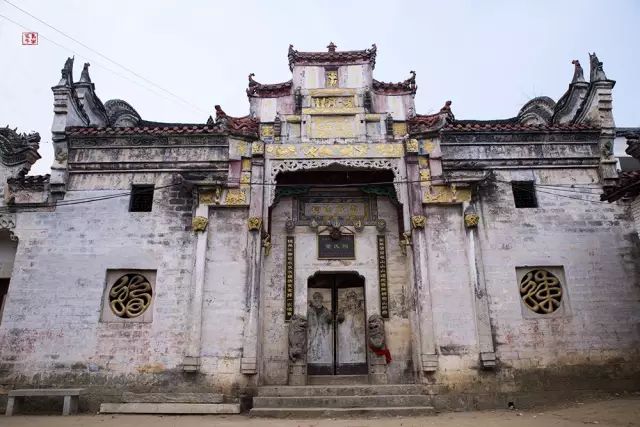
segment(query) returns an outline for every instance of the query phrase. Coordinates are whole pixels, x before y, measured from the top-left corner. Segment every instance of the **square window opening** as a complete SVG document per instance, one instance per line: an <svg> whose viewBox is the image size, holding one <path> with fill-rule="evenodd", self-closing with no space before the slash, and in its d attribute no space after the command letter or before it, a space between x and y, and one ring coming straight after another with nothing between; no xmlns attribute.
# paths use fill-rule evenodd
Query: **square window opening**
<svg viewBox="0 0 640 427"><path fill-rule="evenodd" d="M512 189L514 198L515 208L537 208L538 206L534 182L532 181L512 181Z"/></svg>
<svg viewBox="0 0 640 427"><path fill-rule="evenodd" d="M152 212L153 201L154 185L133 185L132 187L129 208L129 212Z"/></svg>

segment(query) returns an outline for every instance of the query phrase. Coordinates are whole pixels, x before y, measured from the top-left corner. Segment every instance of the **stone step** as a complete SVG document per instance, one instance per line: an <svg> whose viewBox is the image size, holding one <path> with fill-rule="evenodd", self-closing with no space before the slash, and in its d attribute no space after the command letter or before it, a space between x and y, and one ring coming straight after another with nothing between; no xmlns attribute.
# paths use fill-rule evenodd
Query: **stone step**
<svg viewBox="0 0 640 427"><path fill-rule="evenodd" d="M310 385L368 385L368 375L309 375L307 378L307 383Z"/></svg>
<svg viewBox="0 0 640 427"><path fill-rule="evenodd" d="M127 403L223 403L223 394L207 393L138 393L124 392L121 398L122 402Z"/></svg>
<svg viewBox="0 0 640 427"><path fill-rule="evenodd" d="M423 395L372 395L370 396L334 396L312 397L254 397L253 402L254 408L346 408L387 407L407 407L430 406L432 402L431 396Z"/></svg>
<svg viewBox="0 0 640 427"><path fill-rule="evenodd" d="M375 407L353 408L289 408L285 407L279 408L253 408L250 412L250 416L255 417L283 418L313 418L366 417L366 418L375 417L414 416L435 415L436 411L433 407L425 406L419 406L415 407Z"/></svg>
<svg viewBox="0 0 640 427"><path fill-rule="evenodd" d="M382 395L413 395L433 394L428 392L428 387L422 385L410 384L392 384L388 385L341 385L329 386L325 385L303 386L265 386L259 387L257 395L261 397L265 396L280 397L317 396L359 396Z"/></svg>
<svg viewBox="0 0 640 427"><path fill-rule="evenodd" d="M102 403L100 407L100 413L129 414L236 414L240 413L240 404L230 404L184 403Z"/></svg>

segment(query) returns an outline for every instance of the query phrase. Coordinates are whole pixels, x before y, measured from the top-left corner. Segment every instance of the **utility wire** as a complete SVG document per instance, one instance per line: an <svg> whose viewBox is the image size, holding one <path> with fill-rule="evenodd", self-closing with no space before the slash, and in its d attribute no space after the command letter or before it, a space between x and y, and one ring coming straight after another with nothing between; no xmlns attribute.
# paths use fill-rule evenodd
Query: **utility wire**
<svg viewBox="0 0 640 427"><path fill-rule="evenodd" d="M542 190L538 189L534 191L529 188L524 186L520 186L516 183L508 181L503 181L497 180L495 181L508 184L512 184L516 188L534 194L537 192L544 194L554 195L555 196L560 197L587 202L600 204L607 203L599 200L587 199L579 197L575 197L565 194L559 194L554 192ZM536 187L535 183L533 187Z"/></svg>
<svg viewBox="0 0 640 427"><path fill-rule="evenodd" d="M170 98L163 94L130 78L107 67L95 60L77 52L69 47L61 44L47 37L41 33L39 33L39 37L52 43L65 51L69 51L75 55L90 60L94 65L128 81L150 92L171 102L175 102L175 100ZM27 31L31 29L23 25L4 15L0 14L0 17Z"/></svg>
<svg viewBox="0 0 640 427"><path fill-rule="evenodd" d="M306 184L302 183L290 184L285 184L258 182L252 182L246 183L247 185L264 186L271 186L295 188L315 187L334 188L338 188L359 187L367 185L388 185L418 183L433 182L433 179L423 180L408 180L386 181L363 183L329 184ZM45 206L33 204L29 205L8 206L0 207L0 212L5 213L15 212L26 209L34 209L41 210L45 208L74 205L89 203L116 198L131 196L132 191L77 199L64 200L57 202L55 206ZM537 192L581 201L601 204L606 202L578 197L574 197L566 194L561 194L551 191L540 190L538 187ZM147 192L153 193L153 191L183 185L179 182L158 187L146 189L137 190L137 194L141 194ZM494 181L499 183L510 184L519 189L534 193L530 188L521 186L514 182L494 179ZM239 184L239 181L231 180L230 183ZM540 186L534 183L535 188ZM485 177L481 182L490 177Z"/></svg>
<svg viewBox="0 0 640 427"><path fill-rule="evenodd" d="M2 0L6 3L55 31L70 40L76 43L106 60L130 73L149 84L170 95L181 102L194 108L197 110L206 114L207 111L174 93L157 84L141 75L130 68L114 60L66 33L18 6L7 0Z"/></svg>

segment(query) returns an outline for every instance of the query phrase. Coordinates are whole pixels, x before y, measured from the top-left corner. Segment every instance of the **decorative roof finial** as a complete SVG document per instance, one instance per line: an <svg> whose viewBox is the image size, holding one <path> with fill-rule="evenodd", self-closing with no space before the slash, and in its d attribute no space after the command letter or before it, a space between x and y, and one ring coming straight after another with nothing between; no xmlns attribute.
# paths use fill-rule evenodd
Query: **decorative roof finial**
<svg viewBox="0 0 640 427"><path fill-rule="evenodd" d="M603 67L603 63L599 61L597 57L595 51L593 54L589 53L590 59L590 81L592 82L599 81L608 80L604 72Z"/></svg>
<svg viewBox="0 0 640 427"><path fill-rule="evenodd" d="M584 76L583 73L583 69L580 64L579 60L573 60L572 63L575 67L573 78L571 83L584 82L585 82Z"/></svg>
<svg viewBox="0 0 640 427"><path fill-rule="evenodd" d="M332 42L329 42L331 43L327 46L328 52L336 52L336 50L337 46Z"/></svg>
<svg viewBox="0 0 640 427"><path fill-rule="evenodd" d="M451 107L452 101L448 100L449 101L446 101L444 106L441 108L440 112L443 113L451 113Z"/></svg>
<svg viewBox="0 0 640 427"><path fill-rule="evenodd" d="M72 77L74 57L68 57L61 72L61 79L58 85L63 86L65 85L70 87L73 83L73 77Z"/></svg>
<svg viewBox="0 0 640 427"><path fill-rule="evenodd" d="M88 71L90 64L88 63L84 63L84 66L81 74L80 81L80 82L91 83L91 79L89 75L89 69Z"/></svg>

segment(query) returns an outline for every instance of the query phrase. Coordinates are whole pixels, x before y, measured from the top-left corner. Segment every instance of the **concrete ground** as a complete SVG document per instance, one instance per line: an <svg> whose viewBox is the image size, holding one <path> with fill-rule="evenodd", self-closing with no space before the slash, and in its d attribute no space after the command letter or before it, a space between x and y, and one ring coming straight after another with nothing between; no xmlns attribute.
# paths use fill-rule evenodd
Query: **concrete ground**
<svg viewBox="0 0 640 427"><path fill-rule="evenodd" d="M0 416L0 426L13 427L155 427L240 427L248 426L279 427L423 427L519 427L582 426L592 424L602 427L640 426L640 395L635 394L621 397L589 402L576 402L552 408L537 408L533 410L510 410L444 413L438 415L425 417L382 418L370 419L323 419L319 420L269 419L250 418L244 415L230 416L162 416L132 415L84 415L68 417L56 416L40 416L18 415L11 417Z"/></svg>

